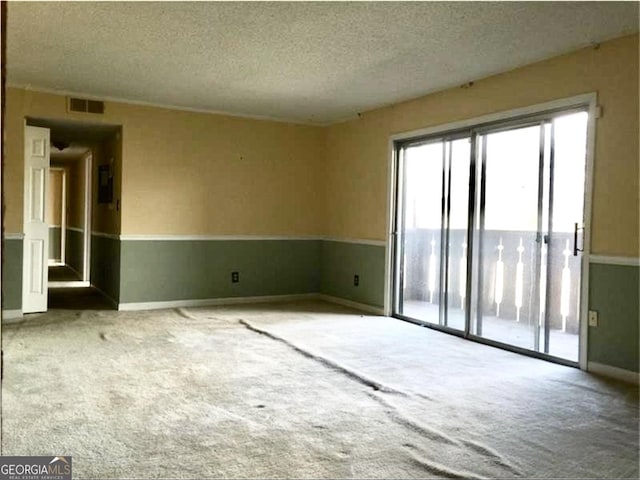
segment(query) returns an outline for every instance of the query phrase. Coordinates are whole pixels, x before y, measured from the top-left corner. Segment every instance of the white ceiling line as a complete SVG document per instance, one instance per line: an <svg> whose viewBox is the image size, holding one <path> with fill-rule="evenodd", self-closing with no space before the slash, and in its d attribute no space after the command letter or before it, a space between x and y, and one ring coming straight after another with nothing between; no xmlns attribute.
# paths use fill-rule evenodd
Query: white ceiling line
<svg viewBox="0 0 640 480"><path fill-rule="evenodd" d="M64 96L70 96L93 100L101 100L107 102L158 108L195 113L238 118L262 121L266 121L314 127L325 127L352 119L358 117L349 117L336 122L324 123L305 122L293 119L285 119L277 117L235 113L210 109L202 109L169 104L142 101L118 97L103 96L87 93L53 89L29 84L23 84L7 82L6 84L7 88L23 89L27 91ZM101 119L99 115L87 113L86 115L99 121Z"/></svg>

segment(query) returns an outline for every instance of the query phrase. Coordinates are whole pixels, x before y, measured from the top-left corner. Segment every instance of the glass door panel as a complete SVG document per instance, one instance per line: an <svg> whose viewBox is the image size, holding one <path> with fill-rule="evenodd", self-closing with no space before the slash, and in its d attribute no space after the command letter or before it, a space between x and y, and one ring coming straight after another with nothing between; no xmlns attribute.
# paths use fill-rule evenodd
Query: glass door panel
<svg viewBox="0 0 640 480"><path fill-rule="evenodd" d="M397 260L400 270L398 313L421 322L440 324L440 264L442 241L443 178L445 147L442 141L403 148L402 165L401 225L399 225L399 236L400 248Z"/></svg>
<svg viewBox="0 0 640 480"><path fill-rule="evenodd" d="M447 249L446 253L447 263L446 275L447 279L445 326L464 332L466 323L465 317L466 289L468 213L470 158L470 149L471 141L469 137L449 142L449 172L447 186Z"/></svg>
<svg viewBox="0 0 640 480"><path fill-rule="evenodd" d="M546 327L541 330L540 351L558 357L577 362L579 358L579 349L582 246L582 231L584 212L584 197L585 191L587 112L580 112L555 118L549 125L551 132L549 145L553 151L552 166L553 172L548 183L552 184L551 221L548 228L550 239L547 254L548 263L547 296L545 308Z"/></svg>
<svg viewBox="0 0 640 480"><path fill-rule="evenodd" d="M477 238L478 272L477 312L474 333L484 338L526 349L535 350L538 330L540 295L539 284L540 268L539 249L541 217L540 179L541 163L541 125L526 127L486 134L482 137L479 229Z"/></svg>

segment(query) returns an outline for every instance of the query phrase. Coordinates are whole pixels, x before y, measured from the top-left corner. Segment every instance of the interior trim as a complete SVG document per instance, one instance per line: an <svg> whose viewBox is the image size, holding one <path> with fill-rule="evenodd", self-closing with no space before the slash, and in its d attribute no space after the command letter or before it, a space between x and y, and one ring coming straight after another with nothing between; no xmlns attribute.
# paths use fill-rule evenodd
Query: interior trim
<svg viewBox="0 0 640 480"><path fill-rule="evenodd" d="M166 301L119 303L118 310L127 311L165 309L185 307L196 307L226 305L241 304L266 303L274 303L307 300L322 300L327 302L341 305L377 315L384 315L384 308L378 307L324 294L316 293L309 293L305 294L293 294L262 296L238 297L199 299Z"/></svg>
<svg viewBox="0 0 640 480"><path fill-rule="evenodd" d="M116 240L120 240L121 235L117 234L113 234L96 231L92 231L91 234L93 236L108 238Z"/></svg>
<svg viewBox="0 0 640 480"><path fill-rule="evenodd" d="M377 315L383 316L385 315L383 307L378 307L349 300L339 297L323 294L318 294L317 298L324 301L352 308Z"/></svg>
<svg viewBox="0 0 640 480"><path fill-rule="evenodd" d="M266 235L211 235L167 234L123 234L118 237L124 241L217 241L250 240L321 240L323 237L315 236L288 236Z"/></svg>
<svg viewBox="0 0 640 480"><path fill-rule="evenodd" d="M20 309L14 309L10 310L2 310L2 324L9 323L15 323L21 320L23 316L23 311Z"/></svg>
<svg viewBox="0 0 640 480"><path fill-rule="evenodd" d="M92 235L121 240L122 241L260 241L283 240L308 241L327 241L365 245L370 245L386 247L388 243L384 240L364 239L341 237L333 237L313 235L293 235L289 236L285 235L210 235L204 234L200 235L184 234L110 234L101 232L93 231Z"/></svg>
<svg viewBox="0 0 640 480"><path fill-rule="evenodd" d="M172 104L168 104L129 99L121 97L105 96L98 96L89 93L54 89L26 84L8 82L5 87L40 93L63 96L80 97L84 99L124 104L158 108L178 111L182 111L201 114L205 114L264 121L264 120L282 123L316 127L325 127L338 122L323 123L317 122L306 122L298 120L277 117L273 117L266 115L256 115L237 113L208 109L189 107ZM354 117L349 117L341 121L356 118Z"/></svg>
<svg viewBox="0 0 640 480"><path fill-rule="evenodd" d="M24 239L24 233L5 233L4 235L4 239L9 240L20 240Z"/></svg>
<svg viewBox="0 0 640 480"><path fill-rule="evenodd" d="M298 294L244 297L233 297L201 299L182 300L147 302L140 302L122 303L118 304L118 310L123 311L149 310L188 307L196 307L239 304L262 303L272 303L302 300L317 299L317 294L313 293L311 294Z"/></svg>
<svg viewBox="0 0 640 480"><path fill-rule="evenodd" d="M320 239L326 241L330 241L344 243L351 243L355 244L368 245L381 246L386 247L388 243L384 240L364 239L350 238L328 237L320 237Z"/></svg>
<svg viewBox="0 0 640 480"><path fill-rule="evenodd" d="M91 287L90 282L86 281L49 281L48 284L48 288L78 288Z"/></svg>
<svg viewBox="0 0 640 480"><path fill-rule="evenodd" d="M616 379L637 385L640 384L640 373L595 362L588 362L587 367L587 372Z"/></svg>
<svg viewBox="0 0 640 480"><path fill-rule="evenodd" d="M616 265L627 266L640 266L640 257L611 256L603 255L595 255L591 254L589 258L589 263L604 264Z"/></svg>
<svg viewBox="0 0 640 480"><path fill-rule="evenodd" d="M476 128L490 123L507 121L511 119L516 119L553 111L574 108L578 106L586 106L596 102L596 93L594 92L553 100L537 104L484 115L464 120L451 122L435 126L394 134L389 137L392 142L408 141L414 138L431 136L468 128Z"/></svg>

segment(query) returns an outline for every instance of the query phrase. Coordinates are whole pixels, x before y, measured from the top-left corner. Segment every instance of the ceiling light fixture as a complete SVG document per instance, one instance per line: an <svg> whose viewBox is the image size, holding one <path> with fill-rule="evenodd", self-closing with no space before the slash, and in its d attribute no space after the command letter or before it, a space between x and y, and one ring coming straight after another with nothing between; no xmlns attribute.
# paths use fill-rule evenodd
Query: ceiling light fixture
<svg viewBox="0 0 640 480"><path fill-rule="evenodd" d="M69 147L70 146L69 142L67 142L56 140L52 140L51 143L57 150L62 151Z"/></svg>

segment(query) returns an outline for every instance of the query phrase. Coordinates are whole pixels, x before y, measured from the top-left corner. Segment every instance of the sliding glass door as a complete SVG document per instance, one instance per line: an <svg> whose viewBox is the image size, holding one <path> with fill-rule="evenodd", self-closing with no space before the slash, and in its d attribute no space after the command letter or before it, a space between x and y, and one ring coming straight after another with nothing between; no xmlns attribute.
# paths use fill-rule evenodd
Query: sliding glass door
<svg viewBox="0 0 640 480"><path fill-rule="evenodd" d="M543 280L546 286L546 296L543 310L545 323L540 332L539 351L557 357L578 361L581 310L583 230L585 188L587 129L588 116L585 111L573 114L556 117L548 126L550 132L549 147L551 149L550 208L549 216L544 219L548 221L549 242L543 245L543 264L546 268Z"/></svg>
<svg viewBox="0 0 640 480"><path fill-rule="evenodd" d="M453 134L407 141L397 145L397 175L394 312L398 317L491 343L577 363L579 352L581 269L581 234L585 190L587 115L585 111L548 114L503 124L483 125Z"/></svg>
<svg viewBox="0 0 640 480"><path fill-rule="evenodd" d="M427 142L407 145L401 152L401 180L404 194L400 200L400 212L397 218L401 259L396 306L396 313L419 322L464 331L465 327L464 309L466 293L466 263L469 176L470 168L470 137L463 137L442 138Z"/></svg>
<svg viewBox="0 0 640 480"><path fill-rule="evenodd" d="M477 286L477 309L472 333L487 339L530 350L536 350L537 329L539 325L540 300L541 256L540 248L543 237L543 199L544 141L545 128L542 124L487 133L479 136L480 154L480 186L478 226L476 233L478 275Z"/></svg>
<svg viewBox="0 0 640 480"><path fill-rule="evenodd" d="M430 143L411 145L402 150L401 174L404 194L402 198L401 214L399 214L401 259L397 300L397 312L423 323L440 324L441 287L440 282L442 229L443 225L442 208L445 147L443 141L437 140Z"/></svg>

